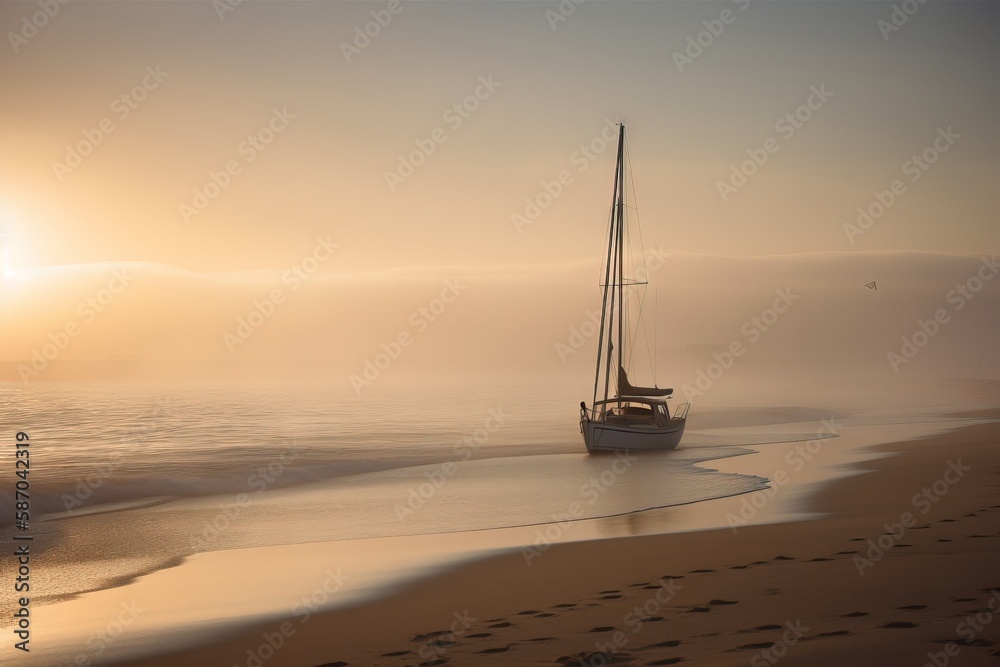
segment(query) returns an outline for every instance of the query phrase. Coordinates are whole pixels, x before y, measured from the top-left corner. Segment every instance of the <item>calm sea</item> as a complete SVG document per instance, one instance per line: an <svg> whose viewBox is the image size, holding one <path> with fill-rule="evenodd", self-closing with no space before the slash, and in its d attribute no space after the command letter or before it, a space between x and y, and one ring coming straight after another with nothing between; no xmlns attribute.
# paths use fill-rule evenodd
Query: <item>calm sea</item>
<svg viewBox="0 0 1000 667"><path fill-rule="evenodd" d="M450 533L610 516L728 496L764 488L766 480L752 475L722 474L695 463L749 452L741 446L767 441L766 437L689 432L678 450L632 457L587 456L577 422L578 391L547 387L375 386L361 395L316 385L152 385L41 383L0 385L0 431L9 442L7 482L0 481L4 506L0 510L0 523L13 530L13 435L25 430L31 439L31 527L36 536L37 570L43 601L55 601L78 592L108 587L173 564L193 553L239 548L403 535Z"/></svg>

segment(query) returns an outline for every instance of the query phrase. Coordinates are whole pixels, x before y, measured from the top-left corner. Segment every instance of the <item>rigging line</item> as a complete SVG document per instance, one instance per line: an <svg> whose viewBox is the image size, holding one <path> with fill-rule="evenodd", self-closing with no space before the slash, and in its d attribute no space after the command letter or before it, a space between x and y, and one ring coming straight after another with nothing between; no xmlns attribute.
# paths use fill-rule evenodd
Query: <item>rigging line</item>
<svg viewBox="0 0 1000 667"><path fill-rule="evenodd" d="M629 184L632 191L632 200L634 203L633 207L636 212L636 225L639 235L640 251L640 255L642 259L642 265L645 269L645 257L644 253L645 249L644 241L642 237L641 220L640 222L637 197L635 193L634 179L632 179ZM630 154L626 147L626 158L628 165L629 173L632 173Z"/></svg>
<svg viewBox="0 0 1000 667"><path fill-rule="evenodd" d="M608 251L604 249L609 245L608 240L611 233L611 229L610 225L606 225L606 232L604 237L604 241L602 245L602 261L598 269L598 280L599 286L603 287L604 286L601 282L601 273L605 273L605 268L607 265L607 258L606 254ZM608 218L609 220L614 213L614 203L613 201L609 211Z"/></svg>
<svg viewBox="0 0 1000 667"><path fill-rule="evenodd" d="M626 204L624 208L632 208L635 212L635 226L638 230L639 244L639 260L638 265L642 267L645 274L642 284L648 284L648 273L645 263L645 247L640 219L634 179L630 179L628 186L633 204ZM645 326L642 330L646 350L647 358L653 366L652 372L655 386L656 368L655 369L656 339L654 335L652 353L650 349L649 334ZM638 337L639 328L642 323L642 312L646 295L645 289L643 289L639 306L639 310L634 337ZM624 149L624 158L627 164L628 173L632 175L631 156L627 140ZM638 267L634 267L632 275L638 280ZM629 248L632 249L631 231L629 228ZM630 367L633 360L632 352L630 350L629 361ZM654 326L658 323L654 322Z"/></svg>
<svg viewBox="0 0 1000 667"><path fill-rule="evenodd" d="M639 282L639 266L645 266L645 259L640 251L638 263L635 257L635 247L632 241L633 227L639 224L639 218L638 211L636 211L635 220L635 225L625 225L625 248L627 252L628 274L630 281ZM626 164L623 168L628 170L623 173L622 188L623 206L626 210L635 209L626 198L630 189L634 200L635 192L635 187L632 183L632 169L628 160L628 137L625 137L624 158ZM628 184L628 189L624 188Z"/></svg>
<svg viewBox="0 0 1000 667"><path fill-rule="evenodd" d="M632 363L639 332L641 327L643 306L645 295L635 294L638 305L638 313L635 322L636 322L635 327L630 333L631 339L631 345L629 353L629 370L632 370Z"/></svg>
<svg viewBox="0 0 1000 667"><path fill-rule="evenodd" d="M645 345L645 349L647 356L647 360L652 361L654 353L650 352L650 347L648 331L648 326L643 326L641 327L637 327L637 335L640 328L642 332ZM640 304L640 311L638 321L642 323L642 312L647 295L644 290ZM654 382L655 387L655 366L653 366ZM655 349L655 336L654 338L654 351Z"/></svg>
<svg viewBox="0 0 1000 667"><path fill-rule="evenodd" d="M629 348L625 366L628 371L632 370L635 357L635 349L638 336L638 332L642 322L642 309L645 296L645 289L635 295L639 304L638 312L635 322L634 328L628 331L629 341ZM638 282L638 266L644 266L644 258L640 255L640 262L636 263L634 255L631 224L623 227L625 235L624 245L628 251L625 258L628 266L628 276L633 282ZM623 170L628 169L623 174L623 198L628 197L630 191L633 198L635 192L634 183L630 183L626 189L624 175L631 175L628 140L627 136L624 143ZM631 298L627 301L623 301L623 306L631 313ZM625 201L622 201L623 209L636 208ZM648 355L648 339L646 349Z"/></svg>
<svg viewBox="0 0 1000 667"><path fill-rule="evenodd" d="M631 229L631 225L625 224L623 229L625 237L624 240L624 247L627 251L625 254L625 260L627 268L627 275L629 279L636 279L634 258L632 252ZM628 195L628 189L626 189L626 175L630 177L632 173L630 167L626 168L628 161L627 157L629 150L627 136L623 148L625 166L623 164L622 203L623 209L627 211L630 208L634 208L629 204Z"/></svg>
<svg viewBox="0 0 1000 667"><path fill-rule="evenodd" d="M641 328L645 345L645 349L647 356L647 360L650 360L653 366L654 387L655 385L655 362L653 362L655 355L655 344L656 340L654 335L653 351L651 353L649 338L648 327L644 326L637 326L635 334L636 339ZM643 323L642 314L644 307L644 302L648 295L643 291L639 305L639 314L636 322ZM633 381L638 381L635 377ZM630 361L631 363L631 354Z"/></svg>

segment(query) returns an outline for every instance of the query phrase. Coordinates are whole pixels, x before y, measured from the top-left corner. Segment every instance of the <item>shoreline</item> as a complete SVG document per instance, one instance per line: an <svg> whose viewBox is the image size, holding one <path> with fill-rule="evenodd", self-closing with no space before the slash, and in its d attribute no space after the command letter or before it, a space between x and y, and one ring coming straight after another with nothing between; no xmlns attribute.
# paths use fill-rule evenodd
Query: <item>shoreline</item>
<svg viewBox="0 0 1000 667"><path fill-rule="evenodd" d="M709 658L716 664L745 664L754 650L743 646L766 644L768 630L750 630L794 621L797 609L817 627L796 640L795 656L832 660L850 647L910 652L916 664L937 639L949 635L943 610L953 599L987 600L983 591L1000 585L987 565L1000 547L1000 501L989 485L1000 465L999 425L978 423L921 439L876 445L873 451L896 456L863 460L856 466L862 473L839 478L817 492L811 504L827 515L808 521L747 526L742 528L555 543L527 567L521 552L508 552L465 563L398 588L389 596L311 615L301 623L294 619L237 628L220 642L184 651L117 664L169 665L181 662L246 665L254 655L271 653L266 665L377 664L493 664L551 664L558 658L587 662L599 646L614 648L620 659ZM947 459L979 462L938 503L932 504L905 536L912 546L894 545L860 577L854 560L857 544L884 534L883 522L911 509L909 489L937 481L947 468ZM933 605L906 602L908 582L923 580L938 573ZM817 619L817 599L839 600L846 616L835 629L828 614ZM810 598L765 586L754 601L750 586L792 583L803 590L818 586L823 592ZM875 574L884 583L876 590L855 590L857 600L843 600L844 594ZM986 537L958 536L952 525L975 520L984 525L975 532ZM725 615L737 621L731 638L717 641L719 618ZM657 607L656 621L626 616L632 610ZM664 602L650 597L649 590L664 598L671 580L683 585ZM746 610L777 605L786 612L777 614ZM280 651L267 646L266 637L280 638ZM983 651L984 646L961 646L963 652ZM899 495L897 503L872 501ZM880 615L885 622L873 629L871 621ZM896 608L881 603L898 596ZM952 541L932 543L924 535ZM975 415L996 418L997 410ZM439 633L457 630L452 639ZM752 619L769 617L763 626Z"/></svg>
<svg viewBox="0 0 1000 667"><path fill-rule="evenodd" d="M36 598L36 606L41 607L79 598L86 594L108 591L178 565L209 559L219 567L226 568L227 554L243 550L279 548L289 550L289 558L296 559L311 548L305 545L329 545L330 552L343 546L353 554L366 544L376 551L388 544L411 544L423 551L432 552L444 564L480 557L482 551L517 547L536 529L549 525L551 521L536 521L499 527L488 526L455 530L337 539L316 539L306 542L240 545L189 552L177 547L177 538L168 541L165 527L175 525L156 521L161 506L168 505L175 515L194 510L209 513L220 503L235 502L235 496L217 495L204 497L175 499L171 502L142 500L135 504L116 503L92 507L83 512L59 513L42 517L41 525L53 533L39 552L50 571L41 571L39 576L48 578L47 584L57 583L61 589ZM120 523L127 513L127 521L155 525L158 550L146 550L130 561L124 572L110 577L107 564L118 556L103 551L103 530L114 527L111 518ZM703 463L751 453L747 448L694 449L690 457L670 464L691 468ZM323 480L298 487L277 489L270 502L296 508L303 495L321 493L332 480ZM93 583L85 587L71 588L66 573L69 567L79 579L81 566L88 568ZM645 506L579 520L580 525L608 520L638 511L650 511ZM393 576L389 567L379 567L387 588L413 578L408 574ZM525 460L517 456L480 459L476 463ZM580 527L571 531L589 537L598 537L593 527ZM394 565L400 570L413 569L407 559L400 557ZM700 498L661 506L678 507L704 501ZM69 548L85 556L79 563L69 559L75 555ZM313 566L318 562L315 555L308 555L306 562ZM376 590L378 582L365 582L365 588ZM430 543L439 542L448 546L437 549ZM119 559L114 567L121 571L123 559ZM155 537L148 529L141 536ZM68 533L60 534L64 526ZM581 454L576 459L588 458Z"/></svg>

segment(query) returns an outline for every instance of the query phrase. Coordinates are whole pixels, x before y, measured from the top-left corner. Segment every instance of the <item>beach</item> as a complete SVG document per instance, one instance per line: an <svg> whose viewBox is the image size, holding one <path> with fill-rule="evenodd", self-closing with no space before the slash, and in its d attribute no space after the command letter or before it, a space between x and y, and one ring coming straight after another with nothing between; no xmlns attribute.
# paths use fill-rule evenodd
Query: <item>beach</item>
<svg viewBox="0 0 1000 667"><path fill-rule="evenodd" d="M669 664L831 664L983 664L987 657L1000 657L1000 623L992 623L1000 602L996 564L1000 543L1000 453L996 423L977 423L916 440L879 445L857 473L831 482L808 499L809 520L747 525L729 519L730 528L557 543L538 549L512 549L451 568L350 607L260 622L185 651L120 664L318 665ZM996 418L996 411L983 411L966 417Z"/></svg>
<svg viewBox="0 0 1000 667"><path fill-rule="evenodd" d="M0 667L416 667L666 665L1000 667L1000 269L994 164L1000 148L997 122L1000 2L497 2L81 2L0 2L7 38L0 208L0 436L7 446L1 484Z"/></svg>

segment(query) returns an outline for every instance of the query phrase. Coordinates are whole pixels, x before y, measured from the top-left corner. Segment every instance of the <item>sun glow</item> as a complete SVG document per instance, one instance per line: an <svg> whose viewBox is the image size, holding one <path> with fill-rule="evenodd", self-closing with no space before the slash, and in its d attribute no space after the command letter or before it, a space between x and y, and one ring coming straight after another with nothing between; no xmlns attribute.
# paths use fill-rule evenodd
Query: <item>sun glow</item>
<svg viewBox="0 0 1000 667"><path fill-rule="evenodd" d="M13 268L11 260L12 252L12 243L10 235L5 225L0 225L0 274L5 279L13 277Z"/></svg>
<svg viewBox="0 0 1000 667"><path fill-rule="evenodd" d="M0 218L0 280L8 284L18 277L23 268L21 248L16 239L8 219Z"/></svg>

